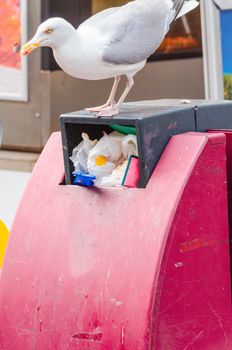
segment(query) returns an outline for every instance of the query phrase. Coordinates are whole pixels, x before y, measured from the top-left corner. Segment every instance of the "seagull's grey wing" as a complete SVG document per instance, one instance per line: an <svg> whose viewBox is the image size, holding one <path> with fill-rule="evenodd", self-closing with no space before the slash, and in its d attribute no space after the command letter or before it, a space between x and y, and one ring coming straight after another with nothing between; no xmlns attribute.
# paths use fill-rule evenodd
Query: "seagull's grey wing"
<svg viewBox="0 0 232 350"><path fill-rule="evenodd" d="M172 1L161 0L137 0L122 7L116 12L110 15L104 22L103 30L106 34L105 35L103 46L102 58L105 62L115 64L133 64L141 62L147 59L160 45L166 34L169 29L170 19L173 15L173 5Z"/></svg>
<svg viewBox="0 0 232 350"><path fill-rule="evenodd" d="M109 8L98 13L94 15L81 24L78 28L78 30L81 29L83 29L88 26L92 26L96 27L98 24L99 23L104 20L113 13L119 9L119 7L112 7L114 8Z"/></svg>
<svg viewBox="0 0 232 350"><path fill-rule="evenodd" d="M173 0L173 4L174 4L173 6L175 10L175 15L173 20L175 20L176 19L184 4L185 0Z"/></svg>

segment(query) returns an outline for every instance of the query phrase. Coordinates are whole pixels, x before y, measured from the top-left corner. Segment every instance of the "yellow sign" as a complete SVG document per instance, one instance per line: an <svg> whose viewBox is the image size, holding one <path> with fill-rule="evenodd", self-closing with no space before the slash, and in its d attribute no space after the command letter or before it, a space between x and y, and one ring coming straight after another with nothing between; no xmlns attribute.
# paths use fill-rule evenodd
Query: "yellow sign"
<svg viewBox="0 0 232 350"><path fill-rule="evenodd" d="M2 268L3 261L7 245L9 236L9 232L8 230L2 221L0 219L0 268Z"/></svg>

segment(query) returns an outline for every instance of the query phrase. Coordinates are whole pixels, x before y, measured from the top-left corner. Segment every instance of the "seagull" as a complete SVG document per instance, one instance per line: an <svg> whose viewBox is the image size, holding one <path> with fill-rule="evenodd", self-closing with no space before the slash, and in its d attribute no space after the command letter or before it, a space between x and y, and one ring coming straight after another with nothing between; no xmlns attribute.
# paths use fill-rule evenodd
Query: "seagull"
<svg viewBox="0 0 232 350"><path fill-rule="evenodd" d="M98 13L89 18L76 29L63 18L51 18L42 23L38 28L33 38L21 48L21 56L28 55L37 48L45 46L52 49L56 61L63 71L76 78L91 80L98 80L114 78L114 83L109 97L106 103L98 107L86 108L90 112L96 114L97 117L114 117L120 113L120 109L127 96L134 84L134 77L145 65L149 56L157 50L168 32L172 23L178 18L196 8L200 3L196 0L134 0L120 7L109 8ZM116 92L122 76L126 77L126 87L119 100L115 102Z"/></svg>

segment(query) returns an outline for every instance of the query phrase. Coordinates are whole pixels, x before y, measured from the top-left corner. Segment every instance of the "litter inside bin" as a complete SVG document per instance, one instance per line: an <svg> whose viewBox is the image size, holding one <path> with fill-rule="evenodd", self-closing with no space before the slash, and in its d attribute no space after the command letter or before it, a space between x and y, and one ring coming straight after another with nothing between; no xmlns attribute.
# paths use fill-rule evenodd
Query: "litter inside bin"
<svg viewBox="0 0 232 350"><path fill-rule="evenodd" d="M84 173L88 173L87 165L88 157L90 150L96 145L97 141L98 140L91 141L86 133L82 133L82 137L83 141L75 148L74 147L73 153L71 158L70 158L74 165L75 171L75 172Z"/></svg>
<svg viewBox="0 0 232 350"><path fill-rule="evenodd" d="M74 184L84 186L92 186L91 181L93 182L95 186L102 187L114 187L123 185L123 180L127 171L129 159L132 156L138 157L137 142L136 135L125 135L116 131L114 131L109 134L104 133L102 138L98 141L97 140L91 141L88 135L84 133L82 135L83 141L78 146L74 148L72 156L70 158L74 165L75 170L73 174L74 176ZM90 179L90 184L88 183L88 179ZM85 185L85 180L88 184Z"/></svg>
<svg viewBox="0 0 232 350"><path fill-rule="evenodd" d="M85 187L90 187L94 186L94 180L96 180L96 176L92 176L87 174L83 174L78 172L74 172L73 175L74 179L73 184Z"/></svg>
<svg viewBox="0 0 232 350"><path fill-rule="evenodd" d="M140 172L139 161L138 157L132 156L130 156L128 162L126 170L122 181L122 185L128 187L137 187L140 177Z"/></svg>

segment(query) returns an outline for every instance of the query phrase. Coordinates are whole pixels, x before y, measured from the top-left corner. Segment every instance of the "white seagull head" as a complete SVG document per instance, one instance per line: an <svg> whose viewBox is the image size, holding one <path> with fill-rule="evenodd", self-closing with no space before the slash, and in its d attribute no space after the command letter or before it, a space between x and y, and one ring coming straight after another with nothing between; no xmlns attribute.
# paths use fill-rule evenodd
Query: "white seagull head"
<svg viewBox="0 0 232 350"><path fill-rule="evenodd" d="M65 19L56 17L58 18L51 18L42 23L38 28L34 37L21 48L21 55L25 56L29 54L36 49L43 46L50 47L54 49L59 46L66 41L68 36L72 33L75 32L75 28L68 22Z"/></svg>

